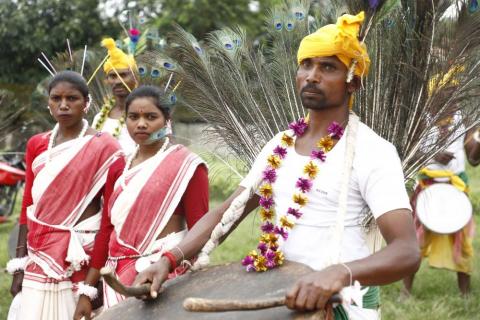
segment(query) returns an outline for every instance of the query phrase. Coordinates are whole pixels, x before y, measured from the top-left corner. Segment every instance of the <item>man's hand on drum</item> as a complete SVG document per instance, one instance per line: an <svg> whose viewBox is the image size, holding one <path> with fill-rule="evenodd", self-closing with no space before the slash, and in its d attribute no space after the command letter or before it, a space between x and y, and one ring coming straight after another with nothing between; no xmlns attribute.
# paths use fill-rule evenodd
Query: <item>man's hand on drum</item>
<svg viewBox="0 0 480 320"><path fill-rule="evenodd" d="M447 165L451 160L455 158L453 153L451 152L445 151L438 153L433 159L443 165Z"/></svg>
<svg viewBox="0 0 480 320"><path fill-rule="evenodd" d="M165 258L161 258L159 261L151 265L145 270L138 274L133 284L135 286L141 285L147 283L151 283L150 296L143 296L137 298L146 299L155 299L157 296L162 284L167 278L169 273L170 265L169 261Z"/></svg>
<svg viewBox="0 0 480 320"><path fill-rule="evenodd" d="M350 275L347 269L341 265L333 265L323 270L313 272L301 277L287 293L286 298L286 304L288 308L303 311L319 310L324 309L328 301L331 297L342 289L350 284Z"/></svg>

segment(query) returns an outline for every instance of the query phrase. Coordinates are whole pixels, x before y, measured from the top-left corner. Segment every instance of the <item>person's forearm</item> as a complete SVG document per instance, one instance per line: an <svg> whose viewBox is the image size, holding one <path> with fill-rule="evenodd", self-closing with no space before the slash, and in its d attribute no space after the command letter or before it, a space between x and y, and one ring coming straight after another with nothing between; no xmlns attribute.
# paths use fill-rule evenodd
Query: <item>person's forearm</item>
<svg viewBox="0 0 480 320"><path fill-rule="evenodd" d="M19 226L19 231L17 243L16 253L16 257L20 258L26 256L27 256L28 252L27 245L27 237L28 231L27 226L26 224L22 224L20 225Z"/></svg>
<svg viewBox="0 0 480 320"><path fill-rule="evenodd" d="M469 143L468 153L467 155L469 163L473 166L478 166L480 163L480 143L475 142L477 141L473 141Z"/></svg>
<svg viewBox="0 0 480 320"><path fill-rule="evenodd" d="M85 284L88 285L92 286L96 286L100 278L101 277L100 272L98 269L91 267L90 267L88 271L87 275L84 281Z"/></svg>
<svg viewBox="0 0 480 320"><path fill-rule="evenodd" d="M372 285L385 285L400 280L406 276L415 273L419 267L420 255L418 244L414 241L409 242L399 239L393 242L378 252L366 258L350 262L345 264L352 270L353 280L358 280L361 285L369 286Z"/></svg>

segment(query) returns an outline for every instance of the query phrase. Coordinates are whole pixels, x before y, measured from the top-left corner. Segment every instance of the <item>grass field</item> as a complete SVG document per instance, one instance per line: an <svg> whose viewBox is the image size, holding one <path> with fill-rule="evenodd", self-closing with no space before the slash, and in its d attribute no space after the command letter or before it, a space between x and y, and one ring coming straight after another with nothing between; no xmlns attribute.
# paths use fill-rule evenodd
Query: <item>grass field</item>
<svg viewBox="0 0 480 320"><path fill-rule="evenodd" d="M457 287L455 274L449 271L429 269L424 261L416 277L412 297L406 300L400 299L401 283L396 283L382 288L382 319L422 320L426 318L434 320L455 320L480 319L480 269L476 258L474 271L472 275L472 294L467 300L460 297ZM259 233L258 228L259 220L257 216L253 214L244 220L241 224L220 247L216 249L212 255L212 263L220 263L230 261L239 261L250 249L255 247ZM8 235L14 223L11 221L0 225L0 265L2 272L0 272L0 319L6 319L9 304L11 300L9 292L11 277L5 273L3 268L8 260L7 245ZM230 179L226 180L219 174L217 180L212 188L212 206L217 205L236 183ZM469 168L468 172L470 177L471 195L476 211L477 227L479 223L478 214L480 210L480 170ZM474 242L475 254L477 258L480 254L480 237L477 232ZM217 184L225 184L229 186L223 188Z"/></svg>

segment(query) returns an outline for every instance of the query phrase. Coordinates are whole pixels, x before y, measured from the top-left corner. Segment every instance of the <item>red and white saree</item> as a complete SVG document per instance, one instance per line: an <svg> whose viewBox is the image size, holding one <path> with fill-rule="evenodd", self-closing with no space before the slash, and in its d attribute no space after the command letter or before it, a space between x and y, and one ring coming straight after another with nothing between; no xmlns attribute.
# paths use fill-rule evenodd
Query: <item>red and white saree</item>
<svg viewBox="0 0 480 320"><path fill-rule="evenodd" d="M27 243L29 259L25 271L22 287L21 306L18 319L71 319L74 313L76 284L84 280L95 236L100 224L100 213L77 223L87 207L99 193L105 184L108 168L120 155L120 146L110 135L98 134L94 136L89 135L60 144L52 149L48 161L48 151L44 151L33 160L31 167L33 174L33 184L31 189L32 203L27 209L27 222L28 230Z"/></svg>
<svg viewBox="0 0 480 320"><path fill-rule="evenodd" d="M202 159L189 151L185 146L175 145L147 160L128 171L116 181L114 190L108 203L110 220L114 228L110 238L109 249L109 257L105 265L112 267L122 283L129 285L133 282L137 273L153 262L159 259L162 252L172 249L180 242L186 233L186 229L179 232L170 234L163 238L157 239L167 224L181 200L188 185L198 166L204 163ZM123 298L104 283L104 308L108 308L123 300ZM121 180L125 180L125 190L122 186Z"/></svg>

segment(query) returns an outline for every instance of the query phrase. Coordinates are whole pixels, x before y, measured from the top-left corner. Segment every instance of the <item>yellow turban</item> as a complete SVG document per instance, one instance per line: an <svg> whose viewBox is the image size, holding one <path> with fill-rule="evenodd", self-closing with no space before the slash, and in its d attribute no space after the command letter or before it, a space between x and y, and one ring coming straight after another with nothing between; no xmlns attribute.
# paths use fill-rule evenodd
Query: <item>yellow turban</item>
<svg viewBox="0 0 480 320"><path fill-rule="evenodd" d="M354 74L360 76L365 76L368 72L370 61L365 45L358 40L358 36L361 25L364 20L364 13L363 11L355 16L346 14L339 17L336 24L329 24L319 29L315 32L303 38L300 44L297 57L298 65L305 59L317 57L336 56L348 69L354 58L357 62Z"/></svg>
<svg viewBox="0 0 480 320"><path fill-rule="evenodd" d="M127 69L136 70L136 64L133 56L125 54L122 50L116 47L115 41L111 38L107 38L102 40L102 46L108 50L109 57L103 66L105 73L107 73L114 69L116 70L123 69Z"/></svg>

